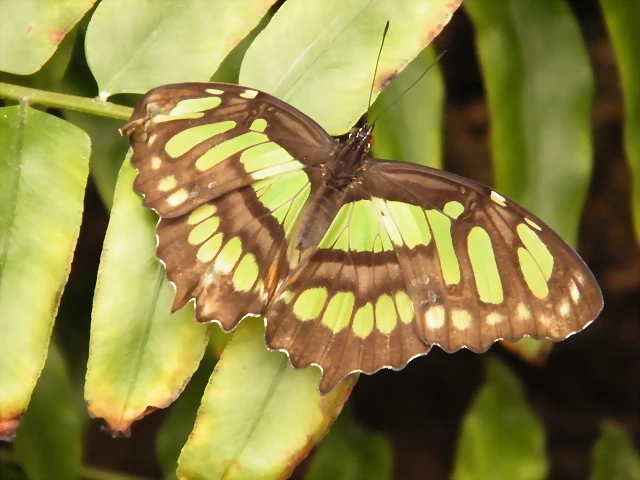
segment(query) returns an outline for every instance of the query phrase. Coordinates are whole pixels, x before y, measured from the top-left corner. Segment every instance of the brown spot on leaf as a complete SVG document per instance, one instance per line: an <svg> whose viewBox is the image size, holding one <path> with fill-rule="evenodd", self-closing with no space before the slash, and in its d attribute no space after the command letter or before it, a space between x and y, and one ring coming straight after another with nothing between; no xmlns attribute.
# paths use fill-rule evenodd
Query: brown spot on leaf
<svg viewBox="0 0 640 480"><path fill-rule="evenodd" d="M383 78L380 83L380 87L379 87L381 91L385 89L393 79L397 76L399 72L398 70L394 70L394 71L390 73Z"/></svg>
<svg viewBox="0 0 640 480"><path fill-rule="evenodd" d="M25 33L27 37L29 37L33 31L35 27L34 23L30 23L27 27L26 31Z"/></svg>
<svg viewBox="0 0 640 480"><path fill-rule="evenodd" d="M321 397L318 405L322 413L324 418L322 423L316 431L308 435L305 444L292 453L285 465L283 470L278 478L288 478L293 472L297 465L305 459L313 448L328 432L330 428L340 413L359 377L359 374L351 374L346 377L333 391Z"/></svg>
<svg viewBox="0 0 640 480"><path fill-rule="evenodd" d="M0 419L0 440L10 442L15 438L17 430L20 424L20 417L13 417L15 418Z"/></svg>
<svg viewBox="0 0 640 480"><path fill-rule="evenodd" d="M51 29L47 34L47 39L52 45L56 46L60 44L64 38L67 32L61 29Z"/></svg>

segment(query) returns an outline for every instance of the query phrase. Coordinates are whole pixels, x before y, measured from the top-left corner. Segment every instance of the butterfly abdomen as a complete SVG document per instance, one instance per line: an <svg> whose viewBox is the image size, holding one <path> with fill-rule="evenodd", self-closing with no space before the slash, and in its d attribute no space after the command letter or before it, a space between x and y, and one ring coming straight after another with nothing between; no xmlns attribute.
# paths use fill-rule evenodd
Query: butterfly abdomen
<svg viewBox="0 0 640 480"><path fill-rule="evenodd" d="M298 234L296 248L301 251L317 245L322 239L344 202L346 194L346 189L337 187L330 184L323 184L318 190L311 200L307 209L302 218Z"/></svg>

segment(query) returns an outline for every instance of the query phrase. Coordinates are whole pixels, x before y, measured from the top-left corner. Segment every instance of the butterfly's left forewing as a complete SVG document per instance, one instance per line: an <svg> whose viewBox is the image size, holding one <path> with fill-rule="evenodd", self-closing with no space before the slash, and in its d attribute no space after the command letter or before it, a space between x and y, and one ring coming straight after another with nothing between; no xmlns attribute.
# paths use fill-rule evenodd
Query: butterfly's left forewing
<svg viewBox="0 0 640 480"><path fill-rule="evenodd" d="M148 92L134 111L131 120L121 131L129 136L133 152L131 162L138 172L134 187L144 198L144 204L164 217L176 217L187 213L210 200L270 176L301 169L324 161L335 142L319 125L297 110L268 94L235 85L219 83L185 83L159 87Z"/></svg>
<svg viewBox="0 0 640 480"><path fill-rule="evenodd" d="M159 213L157 257L166 265L166 276L176 286L175 310L195 298L198 321L218 321L226 331L232 329L245 314L259 314L288 270L288 263L284 260L296 221L314 185L318 183L316 164L325 161L335 142L321 127L297 110L266 93L234 85L215 83L187 83L159 87L149 92L135 110L131 120L122 130L130 139L133 150L132 163L138 172L134 187L144 196L144 204Z"/></svg>

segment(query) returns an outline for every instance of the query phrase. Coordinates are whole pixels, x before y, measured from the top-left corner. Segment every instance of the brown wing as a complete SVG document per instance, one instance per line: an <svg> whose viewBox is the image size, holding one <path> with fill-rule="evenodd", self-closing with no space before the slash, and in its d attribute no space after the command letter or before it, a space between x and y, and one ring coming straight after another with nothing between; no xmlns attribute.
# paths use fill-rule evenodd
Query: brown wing
<svg viewBox="0 0 640 480"><path fill-rule="evenodd" d="M396 233L397 241L393 241L416 311L416 322L421 337L426 343L435 344L450 352L465 347L477 352L484 351L499 338L514 341L526 336L556 340L561 340L582 329L596 318L603 306L601 291L591 272L574 250L543 222L520 206L484 185L442 171L400 162L386 162L370 159L362 179L363 186L373 198L378 198L387 231Z"/></svg>
<svg viewBox="0 0 640 480"><path fill-rule="evenodd" d="M286 278L268 309L266 339L270 348L287 351L294 366L318 365L324 370L320 388L324 394L351 372L372 373L381 368L401 368L414 357L428 352L432 344L451 352L464 347L480 353L500 338L514 341L526 336L561 340L590 324L602 308L602 295L590 271L574 251L538 218L489 188L445 172L398 162L384 162L371 159L317 249Z"/></svg>
<svg viewBox="0 0 640 480"><path fill-rule="evenodd" d="M372 373L383 368L401 369L413 358L427 353L432 348L421 339L413 319L413 305L407 293L404 273L396 253L390 246L388 235L380 231L378 219L365 191L356 188L348 197L329 230L320 243L286 278L265 314L267 320L266 339L268 347L287 352L293 366L299 368L313 364L321 367L323 374L319 390L325 394L332 389L347 375L354 372Z"/></svg>
<svg viewBox="0 0 640 480"><path fill-rule="evenodd" d="M144 204L163 217L178 217L219 196L270 176L326 161L327 154L335 144L334 140L315 122L287 104L266 93L234 85L219 83L184 83L159 87L148 92L134 111L130 122L120 131L129 136L133 152L131 163L138 171L134 188L144 196Z"/></svg>

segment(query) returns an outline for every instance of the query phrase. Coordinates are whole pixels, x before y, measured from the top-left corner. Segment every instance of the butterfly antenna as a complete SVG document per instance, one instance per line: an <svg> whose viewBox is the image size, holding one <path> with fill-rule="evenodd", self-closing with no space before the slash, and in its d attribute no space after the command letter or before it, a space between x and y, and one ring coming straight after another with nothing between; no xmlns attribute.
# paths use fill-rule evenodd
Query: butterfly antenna
<svg viewBox="0 0 640 480"><path fill-rule="evenodd" d="M374 73L371 86L369 98L367 111L370 109L372 100L373 92L375 86L375 82L380 59L382 50L385 40L389 27L389 21L387 21L385 25L380 46L375 65Z"/></svg>
<svg viewBox="0 0 640 480"><path fill-rule="evenodd" d="M385 108L380 112L372 122L372 125L385 113L395 105L397 104L399 100L413 88L442 58L448 51L444 50L438 56L435 60L417 79L396 98Z"/></svg>

